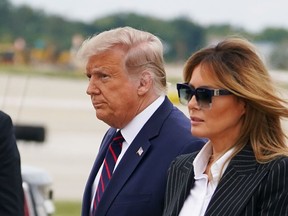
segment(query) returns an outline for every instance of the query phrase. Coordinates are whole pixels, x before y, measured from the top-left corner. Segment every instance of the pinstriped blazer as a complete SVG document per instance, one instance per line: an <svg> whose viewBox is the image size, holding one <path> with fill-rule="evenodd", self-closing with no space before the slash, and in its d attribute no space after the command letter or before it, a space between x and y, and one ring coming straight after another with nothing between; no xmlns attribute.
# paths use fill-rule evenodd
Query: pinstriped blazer
<svg viewBox="0 0 288 216"><path fill-rule="evenodd" d="M288 216L288 157L282 157L265 164L259 164L256 160L251 146L249 144L231 160L218 185L205 212L205 216L276 216ZM163 216L178 216L181 209L195 182L194 180L193 161L198 153L193 153L180 156L176 158L169 168L169 174L166 189L165 206Z"/></svg>

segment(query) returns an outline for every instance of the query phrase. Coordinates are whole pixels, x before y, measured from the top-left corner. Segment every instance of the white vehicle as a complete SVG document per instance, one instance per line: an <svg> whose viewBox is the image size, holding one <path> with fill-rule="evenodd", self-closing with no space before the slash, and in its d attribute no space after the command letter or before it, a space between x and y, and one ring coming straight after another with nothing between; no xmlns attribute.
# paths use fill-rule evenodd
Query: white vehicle
<svg viewBox="0 0 288 216"><path fill-rule="evenodd" d="M24 196L24 208L25 212L24 216L52 216L55 211L55 207L53 201L52 179L50 175L44 170L33 166L22 165L21 169L22 175L23 186ZM27 126L23 126L16 125L14 128L16 139L19 140L26 141L43 142L45 138L45 129L42 127Z"/></svg>
<svg viewBox="0 0 288 216"><path fill-rule="evenodd" d="M53 192L51 187L52 183L52 180L48 173L41 169L34 167L26 166L22 166L22 173L23 185L25 205L24 204L25 216L52 216L55 211L53 200Z"/></svg>

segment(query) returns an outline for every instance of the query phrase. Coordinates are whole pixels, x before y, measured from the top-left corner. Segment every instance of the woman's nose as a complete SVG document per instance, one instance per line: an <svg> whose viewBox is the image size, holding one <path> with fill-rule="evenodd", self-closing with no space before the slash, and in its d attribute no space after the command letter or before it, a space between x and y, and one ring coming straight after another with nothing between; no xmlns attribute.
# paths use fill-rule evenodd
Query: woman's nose
<svg viewBox="0 0 288 216"><path fill-rule="evenodd" d="M199 106L197 102L196 97L194 94L188 103L188 109L199 109Z"/></svg>

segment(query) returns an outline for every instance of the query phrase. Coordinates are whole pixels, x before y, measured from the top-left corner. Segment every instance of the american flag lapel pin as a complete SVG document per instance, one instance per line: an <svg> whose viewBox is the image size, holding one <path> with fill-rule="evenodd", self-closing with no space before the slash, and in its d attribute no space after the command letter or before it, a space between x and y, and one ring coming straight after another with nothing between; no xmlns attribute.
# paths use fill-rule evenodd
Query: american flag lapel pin
<svg viewBox="0 0 288 216"><path fill-rule="evenodd" d="M140 147L136 153L140 156L141 156L144 151L142 147Z"/></svg>

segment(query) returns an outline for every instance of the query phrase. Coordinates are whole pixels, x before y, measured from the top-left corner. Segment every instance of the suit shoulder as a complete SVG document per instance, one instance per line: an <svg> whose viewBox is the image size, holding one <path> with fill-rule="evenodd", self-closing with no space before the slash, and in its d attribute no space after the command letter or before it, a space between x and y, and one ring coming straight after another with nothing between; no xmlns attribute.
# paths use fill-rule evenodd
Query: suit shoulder
<svg viewBox="0 0 288 216"><path fill-rule="evenodd" d="M12 133L13 126L11 117L3 112L0 111L0 129L1 133L0 134L0 138L3 139L3 137L6 137L8 133L9 134Z"/></svg>
<svg viewBox="0 0 288 216"><path fill-rule="evenodd" d="M11 117L7 114L1 111L0 112L0 120L1 124L5 123L6 124L12 124L12 122Z"/></svg>
<svg viewBox="0 0 288 216"><path fill-rule="evenodd" d="M186 121L184 122L190 123L190 121L188 117L178 108L174 106L173 107L172 111L171 109L170 117L175 118L179 120L180 119L182 121Z"/></svg>

